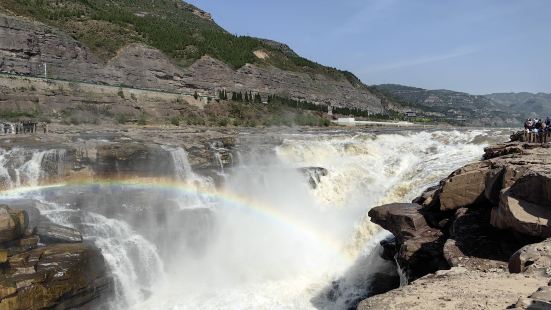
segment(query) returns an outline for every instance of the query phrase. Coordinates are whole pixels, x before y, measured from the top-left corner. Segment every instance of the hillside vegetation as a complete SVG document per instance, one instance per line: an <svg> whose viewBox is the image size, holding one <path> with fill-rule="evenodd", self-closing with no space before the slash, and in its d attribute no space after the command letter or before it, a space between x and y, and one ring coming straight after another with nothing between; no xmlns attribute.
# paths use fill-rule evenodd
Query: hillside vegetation
<svg viewBox="0 0 551 310"><path fill-rule="evenodd" d="M551 94L543 93L535 93L522 92L518 93L497 93L486 95L485 96L503 107L511 110L511 111L528 113L531 116L545 117L551 115Z"/></svg>
<svg viewBox="0 0 551 310"><path fill-rule="evenodd" d="M429 90L420 88L394 84L373 85L371 88L397 103L425 113L451 123L462 123L467 125L484 126L508 126L512 125L516 126L520 124L527 113L526 111L512 111L507 107L494 101L490 98L480 95L476 95L448 90Z"/></svg>
<svg viewBox="0 0 551 310"><path fill-rule="evenodd" d="M144 43L161 50L181 66L187 66L204 55L208 55L223 61L236 69L247 63L270 65L286 70L316 74L323 74L339 80L346 79L356 86L362 83L351 73L323 66L303 58L274 42L246 36L235 36L221 28L211 19L209 14L187 3L177 0L5 0L1 0L0 7L5 11L35 19L63 30L87 46L96 54L106 61L115 55L119 49L130 43ZM257 58L254 54L256 50L263 50L270 56L264 59Z"/></svg>

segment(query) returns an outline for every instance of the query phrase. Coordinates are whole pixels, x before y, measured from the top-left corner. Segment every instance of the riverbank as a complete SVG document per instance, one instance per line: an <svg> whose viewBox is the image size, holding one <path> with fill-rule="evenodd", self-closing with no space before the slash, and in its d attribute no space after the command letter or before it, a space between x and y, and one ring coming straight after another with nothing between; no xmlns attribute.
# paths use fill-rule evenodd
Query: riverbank
<svg viewBox="0 0 551 310"><path fill-rule="evenodd" d="M551 271L551 248L546 240L551 234L548 224L551 219L551 149L548 144L529 144L514 142L493 146L485 149L485 159L458 169L436 186L428 189L410 204L393 204L376 207L369 212L372 221L393 233L394 238L383 243L387 257L395 257L411 284L393 291L367 299L360 304L358 309L425 309L430 308L453 309L501 309L505 307L523 309L546 309L551 306L551 288L547 284Z"/></svg>

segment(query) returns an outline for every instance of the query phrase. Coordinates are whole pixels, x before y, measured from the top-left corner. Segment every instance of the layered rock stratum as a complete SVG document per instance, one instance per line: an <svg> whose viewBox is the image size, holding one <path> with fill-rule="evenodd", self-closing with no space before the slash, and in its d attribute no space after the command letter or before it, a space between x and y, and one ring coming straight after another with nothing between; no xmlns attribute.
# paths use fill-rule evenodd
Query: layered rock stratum
<svg viewBox="0 0 551 310"><path fill-rule="evenodd" d="M131 86L135 88L159 90L170 92L192 94L196 91L201 94L216 97L216 91L220 89L257 92L263 94L276 94L287 97L307 100L311 102L351 107L357 107L379 113L384 110L380 99L371 93L365 85L353 83L344 77L335 77L323 74L312 74L281 69L271 65L248 64L236 69L220 60L208 55L204 55L187 67L178 65L169 57L159 50L142 43L132 43L125 46L107 61L102 60L87 47L62 31L44 24L24 18L0 13L0 72L33 76L43 76L47 74L48 78L78 82L86 82L103 85L122 86ZM17 99L7 96L2 100L10 102ZM70 100L78 101L76 96ZM47 67L47 73L44 68L45 63Z"/></svg>
<svg viewBox="0 0 551 310"><path fill-rule="evenodd" d="M92 306L106 301L111 295L113 291L113 280L109 273L101 251L91 243L83 242L80 232L74 229L53 224L40 214L35 201L20 201L12 201L9 205L0 205L0 260L2 272L0 279L0 308L8 310L14 309L41 309L45 308L66 309L84 306Z"/></svg>
<svg viewBox="0 0 551 310"><path fill-rule="evenodd" d="M501 309L505 308L526 309L547 309L551 307L551 288L546 285L551 274L551 248L547 238L551 237L548 224L551 219L551 149L548 144L529 144L518 141L486 148L484 160L470 164L455 171L436 186L428 189L411 203L386 205L373 208L369 213L371 220L394 234L394 240L382 243L386 253L395 258L410 284L385 294L369 298L361 303L357 309Z"/></svg>

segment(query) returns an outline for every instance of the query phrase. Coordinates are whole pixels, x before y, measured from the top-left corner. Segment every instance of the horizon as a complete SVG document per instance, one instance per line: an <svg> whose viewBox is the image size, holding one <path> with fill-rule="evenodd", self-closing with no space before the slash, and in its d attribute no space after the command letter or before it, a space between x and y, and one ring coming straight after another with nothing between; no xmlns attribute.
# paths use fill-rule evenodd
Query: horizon
<svg viewBox="0 0 551 310"><path fill-rule="evenodd" d="M547 56L551 53L551 40L544 32L551 27L551 21L545 13L551 11L551 3L544 0L532 0L520 2L509 0L493 0L482 2L470 0L459 3L445 1L427 0L424 4L398 0L351 0L344 3L334 3L326 0L316 1L314 8L312 1L292 2L285 0L271 3L237 0L230 3L205 0L190 0L188 2L212 14L215 22L228 31L237 35L258 37L277 41L288 45L301 56L324 65L352 72L367 85L397 84L433 90L444 89L479 95L495 93L551 93L551 66ZM269 12L270 16L282 16L274 19L266 18L265 12Z"/></svg>

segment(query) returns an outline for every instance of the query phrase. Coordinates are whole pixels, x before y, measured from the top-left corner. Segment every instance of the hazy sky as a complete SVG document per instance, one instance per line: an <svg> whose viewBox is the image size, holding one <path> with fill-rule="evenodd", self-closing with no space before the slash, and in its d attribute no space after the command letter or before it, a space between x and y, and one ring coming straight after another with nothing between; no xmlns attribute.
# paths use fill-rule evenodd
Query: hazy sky
<svg viewBox="0 0 551 310"><path fill-rule="evenodd" d="M337 0L190 0L189 2L211 13L217 23L232 33L273 39L287 44L302 56L323 64L351 71L368 84L396 83L432 89L443 88L480 94L494 92L525 91L538 91L551 92L551 0Z"/></svg>

